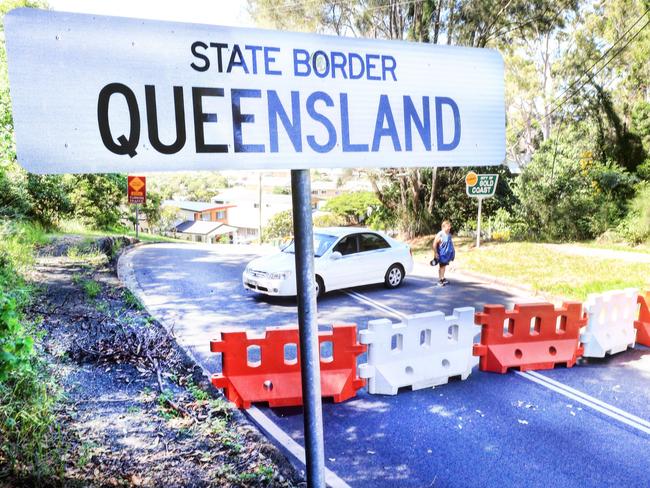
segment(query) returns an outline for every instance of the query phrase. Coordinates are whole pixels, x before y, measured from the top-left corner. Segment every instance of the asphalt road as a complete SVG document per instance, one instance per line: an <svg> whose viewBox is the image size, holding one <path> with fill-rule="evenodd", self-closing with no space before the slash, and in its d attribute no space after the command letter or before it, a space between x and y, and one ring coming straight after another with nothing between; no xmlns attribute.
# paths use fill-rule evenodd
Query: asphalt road
<svg viewBox="0 0 650 488"><path fill-rule="evenodd" d="M539 373L511 373L503 375L475 372L465 381L454 381L434 389L404 391L395 396L370 395L363 389L356 398L340 404L323 402L326 462L334 486L399 486L502 487L649 486L647 472L650 461L650 350L641 346L615 357ZM173 329L178 339L210 373L221 371L218 356L209 352L209 340L223 329L260 327L297 324L295 300L261 297L243 289L240 276L247 262L264 250L244 247L177 244L158 244L138 247L120 260L121 273L143 298L149 311ZM387 318L396 321L408 314L440 310L449 315L455 307L474 306L480 309L484 303L514 304L535 300L516 291L478 283L451 272L452 285L442 288L434 287L433 269L419 266L398 290L387 290L380 285L327 294L318 302L319 327L326 328L336 321L353 322L363 330L370 319ZM248 413L280 446L299 458L303 441L301 408L270 409L261 405Z"/></svg>

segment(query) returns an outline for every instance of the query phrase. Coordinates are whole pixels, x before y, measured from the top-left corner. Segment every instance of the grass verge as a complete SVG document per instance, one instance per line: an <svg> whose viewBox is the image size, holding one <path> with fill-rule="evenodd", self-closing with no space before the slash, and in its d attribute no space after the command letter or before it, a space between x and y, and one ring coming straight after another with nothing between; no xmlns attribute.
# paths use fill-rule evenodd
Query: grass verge
<svg viewBox="0 0 650 488"><path fill-rule="evenodd" d="M60 390L52 379L47 365L37 353L34 344L38 334L35 325L25 322L23 313L33 300L36 291L26 283L21 274L33 263L35 246L45 244L48 240L46 234L40 227L27 223L5 221L0 223L0 440L0 480L14 477L38 484L38 480L61 472L63 468L60 433L56 427L54 408L59 400Z"/></svg>
<svg viewBox="0 0 650 488"><path fill-rule="evenodd" d="M86 227L78 221L62 221L58 226L56 232L48 235L50 238L66 234L73 234L83 236L90 238L111 237L117 237L124 236L135 237L135 232L125 228L117 228L106 230L94 230ZM181 240L155 234L151 234L140 232L137 238L143 242L188 242Z"/></svg>
<svg viewBox="0 0 650 488"><path fill-rule="evenodd" d="M505 243L489 245L457 254L457 265L462 269L503 278L531 286L536 291L578 300L584 300L588 294L631 287L646 288L650 287L650 264L625 262L618 260L559 254L547 248L543 244L529 243Z"/></svg>

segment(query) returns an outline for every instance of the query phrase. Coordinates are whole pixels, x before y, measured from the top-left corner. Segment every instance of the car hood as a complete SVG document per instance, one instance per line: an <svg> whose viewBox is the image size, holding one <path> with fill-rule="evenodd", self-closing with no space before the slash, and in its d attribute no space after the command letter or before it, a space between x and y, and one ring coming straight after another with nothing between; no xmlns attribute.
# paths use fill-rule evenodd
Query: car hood
<svg viewBox="0 0 650 488"><path fill-rule="evenodd" d="M253 260L248 264L247 269L251 269L269 273L276 272L291 271L295 270L295 255L292 253L279 252L279 253L274 254L257 258Z"/></svg>

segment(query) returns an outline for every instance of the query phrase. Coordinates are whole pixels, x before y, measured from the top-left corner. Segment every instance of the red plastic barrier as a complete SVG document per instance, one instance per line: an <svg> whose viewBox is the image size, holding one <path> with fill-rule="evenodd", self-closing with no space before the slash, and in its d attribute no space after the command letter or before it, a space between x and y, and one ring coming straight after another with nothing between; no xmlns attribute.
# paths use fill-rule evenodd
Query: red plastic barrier
<svg viewBox="0 0 650 488"><path fill-rule="evenodd" d="M640 294L638 297L639 311L639 317L634 323L634 325L637 330L636 342L643 345L650 347L650 290L646 290L645 295Z"/></svg>
<svg viewBox="0 0 650 488"><path fill-rule="evenodd" d="M475 323L482 326L481 344L475 344L473 354L480 357L479 366L481 371L504 373L510 368L517 368L521 371L540 369L552 369L557 363L566 363L567 367L572 367L583 353L583 349L579 343L580 328L587 324L587 316L582 311L582 304L577 302L569 302L556 309L551 303L525 304L516 304L514 310L508 311L501 305L485 305L484 311L475 315Z"/></svg>
<svg viewBox="0 0 650 488"><path fill-rule="evenodd" d="M263 336L250 335L243 331L233 332L223 332L221 340L214 340L210 342L211 352L222 352L222 374L212 375L212 384L216 387L224 389L226 397L240 408L249 408L254 402L268 402L269 406L273 407L302 405L299 336L297 327L269 327ZM320 358L322 397L333 397L334 402L341 402L355 396L357 391L365 385L365 381L357 376L357 356L365 352L367 346L357 343L356 325L335 324L331 332L319 332L319 343L332 342L332 357ZM259 347L260 361L253 363L248 362L248 349L251 345ZM297 355L296 359L291 360L285 359L285 348L288 344L294 347Z"/></svg>

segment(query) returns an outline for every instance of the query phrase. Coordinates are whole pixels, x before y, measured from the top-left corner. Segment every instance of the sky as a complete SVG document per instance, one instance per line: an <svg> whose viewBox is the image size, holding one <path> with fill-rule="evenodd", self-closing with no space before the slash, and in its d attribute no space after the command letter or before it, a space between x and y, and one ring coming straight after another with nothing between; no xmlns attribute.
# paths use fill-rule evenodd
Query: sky
<svg viewBox="0 0 650 488"><path fill-rule="evenodd" d="M163 20L246 27L255 27L246 9L247 5L246 0L107 0L49 0L48 3L52 10L73 12Z"/></svg>

